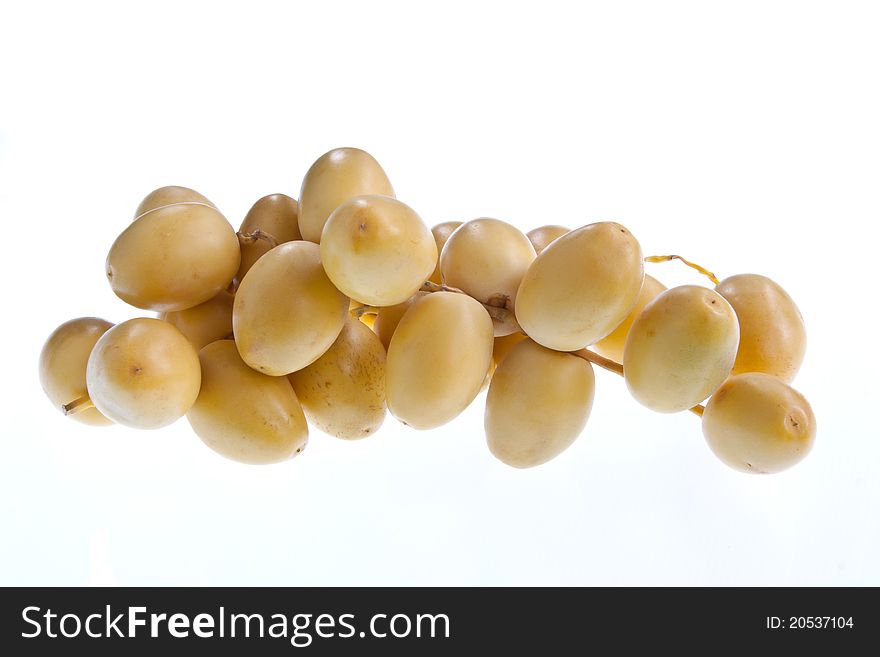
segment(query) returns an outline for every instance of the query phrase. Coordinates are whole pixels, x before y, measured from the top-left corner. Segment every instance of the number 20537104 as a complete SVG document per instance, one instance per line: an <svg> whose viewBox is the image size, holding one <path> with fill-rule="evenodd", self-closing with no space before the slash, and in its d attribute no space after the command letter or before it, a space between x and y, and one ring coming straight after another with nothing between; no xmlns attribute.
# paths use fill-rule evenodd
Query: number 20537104
<svg viewBox="0 0 880 657"><path fill-rule="evenodd" d="M853 617L835 616L794 616L788 617L768 616L766 619L766 629L852 629L854 625Z"/></svg>

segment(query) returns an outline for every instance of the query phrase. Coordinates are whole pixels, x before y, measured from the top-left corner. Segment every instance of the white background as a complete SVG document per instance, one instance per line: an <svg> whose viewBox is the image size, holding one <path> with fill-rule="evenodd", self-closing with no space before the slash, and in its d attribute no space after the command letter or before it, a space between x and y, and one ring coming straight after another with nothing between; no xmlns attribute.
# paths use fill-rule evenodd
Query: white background
<svg viewBox="0 0 880 657"><path fill-rule="evenodd" d="M601 584L880 584L880 433L877 426L877 227L880 216L880 19L874 2L762 2L733 3L215 3L4 3L0 12L0 211L5 232L2 340L2 455L0 459L0 584L252 584L256 585ZM297 196L304 170L324 151L347 144L367 149L384 165L400 197L431 223L495 215L525 230L548 222L576 226L609 218L627 224L648 253L682 253L721 275L757 271L778 280L798 302L807 322L810 346L796 385L812 402L819 423L814 453L795 469L769 478L732 472L709 453L694 415L656 415L636 405L617 376L599 371L593 414L580 440L557 460L526 472L495 462L483 442L482 397L451 425L419 434L388 419L378 436L348 444L313 431L306 453L291 462L262 468L232 464L206 449L183 421L157 432L82 427L54 411L39 388L36 364L42 342L59 322L91 314L118 321L141 314L115 298L102 275L105 253L146 192L165 184L191 185L212 199L236 226L255 199L275 191ZM703 281L678 264L648 265L667 284Z"/></svg>

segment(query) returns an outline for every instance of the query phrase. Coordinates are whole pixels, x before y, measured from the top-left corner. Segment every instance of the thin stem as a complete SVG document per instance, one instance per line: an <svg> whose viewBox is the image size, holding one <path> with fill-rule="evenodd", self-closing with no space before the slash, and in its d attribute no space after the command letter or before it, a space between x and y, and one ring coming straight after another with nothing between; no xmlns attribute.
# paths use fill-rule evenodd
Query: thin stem
<svg viewBox="0 0 880 657"><path fill-rule="evenodd" d="M358 306L350 309L350 314L354 316L356 319L360 319L362 316L372 314L377 315L379 311L379 308L365 304L365 305Z"/></svg>
<svg viewBox="0 0 880 657"><path fill-rule="evenodd" d="M94 408L94 404L88 395L84 395L66 404L62 405L62 410L65 415L74 415L92 408Z"/></svg>
<svg viewBox="0 0 880 657"><path fill-rule="evenodd" d="M667 262L673 260L679 260L687 266L699 272L709 278L716 286L719 282L719 279L712 272L698 264L692 262L679 255L664 255L660 256L648 256L644 258L645 262L654 263Z"/></svg>
<svg viewBox="0 0 880 657"><path fill-rule="evenodd" d="M585 348L576 351L570 352L572 354L607 370L615 373L621 376L624 374L623 366L615 361L611 360Z"/></svg>
<svg viewBox="0 0 880 657"><path fill-rule="evenodd" d="M441 291L458 293L462 294L466 294L463 290L443 284L438 284L431 281L425 281L419 291L428 292L439 292Z"/></svg>
<svg viewBox="0 0 880 657"><path fill-rule="evenodd" d="M278 245L277 239L269 233L258 228L251 232L238 232L237 235L241 245L245 245L254 243L259 240L266 241L273 248Z"/></svg>
<svg viewBox="0 0 880 657"><path fill-rule="evenodd" d="M494 306L487 304L482 304L492 319L495 326L496 336L503 336L518 332L523 332L517 321L513 311L507 308Z"/></svg>
<svg viewBox="0 0 880 657"><path fill-rule="evenodd" d="M495 335L507 335L521 330L514 313L510 306L510 299L505 295L495 295L489 299L487 303L480 302L493 320L498 331ZM463 290L443 284L439 284L429 281L425 281L419 291L426 292L450 292L468 295Z"/></svg>
<svg viewBox="0 0 880 657"><path fill-rule="evenodd" d="M585 348L570 353L591 363L622 376L624 375L623 365L612 360L604 357ZM703 416L704 407L699 404L687 410L699 416Z"/></svg>

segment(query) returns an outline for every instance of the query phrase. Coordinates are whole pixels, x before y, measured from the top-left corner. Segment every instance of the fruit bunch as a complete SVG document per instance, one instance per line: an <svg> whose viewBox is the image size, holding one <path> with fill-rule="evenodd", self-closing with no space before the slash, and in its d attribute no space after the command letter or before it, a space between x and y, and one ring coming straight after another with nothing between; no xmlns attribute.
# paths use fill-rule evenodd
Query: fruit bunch
<svg viewBox="0 0 880 657"><path fill-rule="evenodd" d="M438 427L457 417L487 385L485 428L489 450L502 462L519 468L539 465L562 453L582 433L594 400L594 365L621 374L636 402L663 414L689 410L702 416L702 429L709 447L727 465L746 472L774 473L801 461L815 441L815 420L808 401L789 385L804 358L805 323L793 300L779 285L762 276L742 273L719 282L709 271L678 256L644 256L638 240L618 222L598 222L575 229L547 225L526 233L490 217L427 227L415 211L396 198L387 176L374 157L356 148L338 148L320 157L305 175L298 201L279 193L257 200L236 232L211 200L188 188L167 186L148 194L109 251L105 272L113 292L133 306L159 314L116 324L92 317L70 320L51 333L40 355L40 379L49 400L71 418L93 425L119 424L144 430L165 426L184 416L204 443L224 457L262 465L292 458L306 447L309 423L340 439L360 439L377 432L387 413L417 430ZM668 289L644 271L644 263L679 259L711 278L715 288L687 285Z"/></svg>

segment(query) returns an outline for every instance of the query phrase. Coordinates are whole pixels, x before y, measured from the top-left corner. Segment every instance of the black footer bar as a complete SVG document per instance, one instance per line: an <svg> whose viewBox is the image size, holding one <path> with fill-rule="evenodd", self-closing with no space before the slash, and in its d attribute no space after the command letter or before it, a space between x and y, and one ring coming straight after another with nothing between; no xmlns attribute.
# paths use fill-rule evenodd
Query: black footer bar
<svg viewBox="0 0 880 657"><path fill-rule="evenodd" d="M462 648L486 648L495 652L559 654L577 650L622 653L648 648L705 654L720 650L807 647L849 654L880 645L876 588L384 588L81 588L6 588L2 592L0 644L6 654L52 654L63 649L86 649L90 656L162 651L163 655L209 650L216 654L293 654L334 655L378 651L385 655L443 655Z"/></svg>

